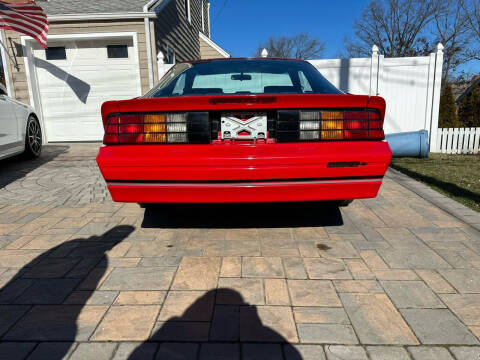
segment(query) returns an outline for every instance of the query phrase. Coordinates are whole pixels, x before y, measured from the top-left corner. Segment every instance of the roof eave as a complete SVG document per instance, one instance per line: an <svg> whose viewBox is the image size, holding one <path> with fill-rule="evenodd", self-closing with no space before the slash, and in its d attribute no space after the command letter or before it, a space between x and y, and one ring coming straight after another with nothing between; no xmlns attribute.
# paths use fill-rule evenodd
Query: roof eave
<svg viewBox="0 0 480 360"><path fill-rule="evenodd" d="M156 14L153 12L125 12L121 13L102 13L72 14L68 14L48 15L48 22L74 21L79 21L102 20L129 19L156 18Z"/></svg>

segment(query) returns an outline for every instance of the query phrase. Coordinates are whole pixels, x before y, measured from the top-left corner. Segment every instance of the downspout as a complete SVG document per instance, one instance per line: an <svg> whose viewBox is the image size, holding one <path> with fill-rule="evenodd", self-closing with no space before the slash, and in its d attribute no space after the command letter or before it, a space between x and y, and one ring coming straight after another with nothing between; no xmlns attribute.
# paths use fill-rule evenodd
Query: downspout
<svg viewBox="0 0 480 360"><path fill-rule="evenodd" d="M144 19L146 39L147 55L148 68L149 80L149 88L152 88L154 84L154 80L152 60L151 36L149 18L145 15ZM150 0L143 8L143 13L148 13L150 8L154 3L158 1L159 0Z"/></svg>
<svg viewBox="0 0 480 360"><path fill-rule="evenodd" d="M211 38L211 34L210 17L210 4L209 0L207 0L208 2L207 1L207 6L208 12L207 10L208 26L208 37Z"/></svg>

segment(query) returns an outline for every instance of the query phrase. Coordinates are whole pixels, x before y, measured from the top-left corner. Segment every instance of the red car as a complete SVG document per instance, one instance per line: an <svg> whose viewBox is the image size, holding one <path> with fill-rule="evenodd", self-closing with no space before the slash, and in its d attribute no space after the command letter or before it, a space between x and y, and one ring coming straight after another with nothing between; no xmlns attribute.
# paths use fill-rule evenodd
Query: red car
<svg viewBox="0 0 480 360"><path fill-rule="evenodd" d="M113 199L119 202L160 203L222 203L344 200L376 197L391 158L391 151L384 140L383 123L385 112L385 101L382 97L344 94L327 81L310 63L299 60L269 59L216 59L180 63L173 67L152 90L140 98L122 101L109 101L102 105L102 116L105 130L104 143L98 154L97 161Z"/></svg>

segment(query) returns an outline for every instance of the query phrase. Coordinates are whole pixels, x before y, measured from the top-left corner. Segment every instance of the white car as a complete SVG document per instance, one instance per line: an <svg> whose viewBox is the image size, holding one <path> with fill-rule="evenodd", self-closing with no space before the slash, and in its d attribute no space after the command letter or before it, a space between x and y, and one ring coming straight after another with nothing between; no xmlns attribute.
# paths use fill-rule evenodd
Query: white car
<svg viewBox="0 0 480 360"><path fill-rule="evenodd" d="M33 158L37 157L41 154L42 146L42 132L38 118L32 107L17 101L7 96L7 89L0 83L0 159L23 153L26 158Z"/></svg>

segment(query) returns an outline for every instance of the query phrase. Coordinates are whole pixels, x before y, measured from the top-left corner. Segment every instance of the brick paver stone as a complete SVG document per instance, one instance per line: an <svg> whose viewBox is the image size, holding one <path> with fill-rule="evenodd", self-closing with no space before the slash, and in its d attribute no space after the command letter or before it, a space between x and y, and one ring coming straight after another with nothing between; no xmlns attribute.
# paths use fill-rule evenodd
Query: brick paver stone
<svg viewBox="0 0 480 360"><path fill-rule="evenodd" d="M290 305L290 301L286 281L283 279L265 279L264 281L266 297L266 305Z"/></svg>
<svg viewBox="0 0 480 360"><path fill-rule="evenodd" d="M166 321L175 317L175 321L209 321L212 316L215 295L213 291L208 292L202 291L170 291L167 296L159 316L158 321Z"/></svg>
<svg viewBox="0 0 480 360"><path fill-rule="evenodd" d="M217 285L217 281L220 269L221 261L218 257L207 258L197 257L184 257L181 262L171 288L174 290L207 290L214 289Z"/></svg>
<svg viewBox="0 0 480 360"><path fill-rule="evenodd" d="M322 345L308 345L304 344L298 345L286 344L284 347L285 360L299 360L299 353L302 360L325 360L325 354Z"/></svg>
<svg viewBox="0 0 480 360"><path fill-rule="evenodd" d="M102 341L139 341L148 339L158 313L161 307L157 305L141 306L126 306L113 306L110 308L93 335L91 340Z"/></svg>
<svg viewBox="0 0 480 360"><path fill-rule="evenodd" d="M199 346L199 344L189 343L165 343L160 345L158 353L156 359L161 360L165 359L166 360L174 360L178 359L187 360L196 360Z"/></svg>
<svg viewBox="0 0 480 360"><path fill-rule="evenodd" d="M241 275L241 258L239 257L223 257L222 262L220 277L240 277Z"/></svg>
<svg viewBox="0 0 480 360"><path fill-rule="evenodd" d="M440 296L443 301L466 325L480 326L480 294L442 294Z"/></svg>
<svg viewBox="0 0 480 360"><path fill-rule="evenodd" d="M210 343L206 343L201 345L200 349L199 360L224 359L240 359L240 344L222 344Z"/></svg>
<svg viewBox="0 0 480 360"><path fill-rule="evenodd" d="M450 351L454 354L457 360L464 360L475 359L480 358L480 347L477 346L473 347L464 347L461 346L457 347L450 347Z"/></svg>
<svg viewBox="0 0 480 360"><path fill-rule="evenodd" d="M480 270L472 269L454 269L450 270L440 270L441 275L452 285L461 293L480 293Z"/></svg>
<svg viewBox="0 0 480 360"><path fill-rule="evenodd" d="M87 341L99 322L107 310L108 306L90 306L68 305L36 305L12 327L4 336L4 340L27 341Z"/></svg>
<svg viewBox="0 0 480 360"><path fill-rule="evenodd" d="M350 323L347 314L343 308L314 307L294 307L293 309L295 320L297 324L304 323L313 324L317 323L322 324L341 324L345 325Z"/></svg>
<svg viewBox="0 0 480 360"><path fill-rule="evenodd" d="M240 306L240 340L247 342L290 342L297 343L298 339L292 312L291 308L282 306L259 306L255 307L249 306Z"/></svg>
<svg viewBox="0 0 480 360"><path fill-rule="evenodd" d="M422 281L382 281L381 283L386 292L397 308L445 308L445 306L435 294Z"/></svg>
<svg viewBox="0 0 480 360"><path fill-rule="evenodd" d="M311 258L305 258L304 262L308 275L310 279L351 279L352 277L345 265L345 263L340 259Z"/></svg>
<svg viewBox="0 0 480 360"><path fill-rule="evenodd" d="M315 306L336 307L340 307L342 306L339 298L335 291L332 283L327 280L287 280L293 306Z"/></svg>
<svg viewBox="0 0 480 360"><path fill-rule="evenodd" d="M367 346L366 349L369 355L371 360L411 360L411 359L408 353L405 349L401 347L391 346Z"/></svg>
<svg viewBox="0 0 480 360"><path fill-rule="evenodd" d="M115 268L99 288L103 290L167 290L169 287L175 271L175 268L171 267L138 267L134 268Z"/></svg>
<svg viewBox="0 0 480 360"><path fill-rule="evenodd" d="M434 270L417 270L416 272L429 287L436 293L456 293L452 286L445 281L439 273Z"/></svg>
<svg viewBox="0 0 480 360"><path fill-rule="evenodd" d="M368 360L367 354L363 348L359 346L330 345L325 345L325 351L327 360L342 360L346 359L353 360Z"/></svg>
<svg viewBox="0 0 480 360"><path fill-rule="evenodd" d="M380 285L380 283L374 280L336 280L333 282L337 292L341 293L343 292L350 293L384 293L383 289Z"/></svg>
<svg viewBox="0 0 480 360"><path fill-rule="evenodd" d="M95 359L102 360L107 360L111 359L116 348L117 344L113 343L100 342L96 343L92 342L90 343L82 343L78 345L71 355L70 359L75 360Z"/></svg>
<svg viewBox="0 0 480 360"><path fill-rule="evenodd" d="M401 313L411 327L422 344L479 344L479 341L471 333L464 324L463 324L447 309L401 309Z"/></svg>
<svg viewBox="0 0 480 360"><path fill-rule="evenodd" d="M23 359L35 348L36 344L29 342L20 343L14 342L4 342L0 344L0 353L2 358L7 359L12 359L14 360L19 359Z"/></svg>
<svg viewBox="0 0 480 360"><path fill-rule="evenodd" d="M123 342L119 344L119 345L112 360L138 360L142 359L149 360L153 360L156 352L157 352L158 344L152 343L130 342Z"/></svg>
<svg viewBox="0 0 480 360"><path fill-rule="evenodd" d="M281 345L277 344L247 344L242 344L242 353L243 359L248 360L276 360L282 358L282 352Z"/></svg>
<svg viewBox="0 0 480 360"><path fill-rule="evenodd" d="M446 348L438 347L432 347L419 346L415 347L409 347L408 349L412 355L414 360L453 360L452 356ZM470 358L473 359L475 358Z"/></svg>
<svg viewBox="0 0 480 360"><path fill-rule="evenodd" d="M258 305L262 305L265 303L263 282L262 279L236 278L220 278L218 284L219 290L216 297L216 303L219 304L238 305L243 304Z"/></svg>
<svg viewBox="0 0 480 360"><path fill-rule="evenodd" d="M339 295L361 342L368 344L419 344L414 335L399 313L385 294L352 294L344 293Z"/></svg>
<svg viewBox="0 0 480 360"><path fill-rule="evenodd" d="M337 344L357 344L358 340L351 325L331 324L297 324L298 334L301 342L308 343L317 343L322 344L326 343Z"/></svg>
<svg viewBox="0 0 480 360"><path fill-rule="evenodd" d="M282 268L281 258L277 257L244 257L242 260L242 277L256 277L279 278L284 278L283 266Z"/></svg>

